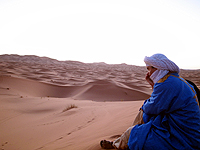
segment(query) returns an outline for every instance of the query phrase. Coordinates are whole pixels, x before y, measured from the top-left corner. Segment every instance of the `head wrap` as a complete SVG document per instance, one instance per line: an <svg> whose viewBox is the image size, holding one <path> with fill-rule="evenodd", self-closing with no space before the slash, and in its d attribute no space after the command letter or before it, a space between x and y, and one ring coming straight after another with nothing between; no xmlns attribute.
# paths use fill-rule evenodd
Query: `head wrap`
<svg viewBox="0 0 200 150"><path fill-rule="evenodd" d="M165 55L161 54L155 54L150 57L147 57L147 55L144 59L145 64L146 62L146 66L152 66L158 69L150 76L150 77L155 84L157 82L162 78L170 71L179 73L179 71L180 71L178 66L172 61L168 59Z"/></svg>
<svg viewBox="0 0 200 150"><path fill-rule="evenodd" d="M178 66L172 61L168 59L165 55L161 54L155 54L150 57L147 57L147 55L144 59L144 63L145 61L146 65L155 67L156 68L159 70L166 70L179 73L179 71L180 71Z"/></svg>

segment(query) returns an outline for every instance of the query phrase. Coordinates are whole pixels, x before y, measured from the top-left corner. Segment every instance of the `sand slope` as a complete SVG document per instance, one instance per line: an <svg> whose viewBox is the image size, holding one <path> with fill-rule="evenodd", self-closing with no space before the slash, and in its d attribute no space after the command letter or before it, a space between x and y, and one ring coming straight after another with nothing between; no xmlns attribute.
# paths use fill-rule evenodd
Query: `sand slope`
<svg viewBox="0 0 200 150"><path fill-rule="evenodd" d="M112 139L111 136L122 134L122 132L132 124L133 119L142 103L142 101L120 102L97 102L84 100L74 100L70 98L66 98L30 97L20 98L17 96L5 96L5 95L0 98L0 133L1 149L16 150L20 149L24 150L31 149L42 149L46 150L63 149L70 150L78 149L83 150L87 149L96 150L100 149L99 142L102 139ZM65 111L64 110L72 104L78 107Z"/></svg>

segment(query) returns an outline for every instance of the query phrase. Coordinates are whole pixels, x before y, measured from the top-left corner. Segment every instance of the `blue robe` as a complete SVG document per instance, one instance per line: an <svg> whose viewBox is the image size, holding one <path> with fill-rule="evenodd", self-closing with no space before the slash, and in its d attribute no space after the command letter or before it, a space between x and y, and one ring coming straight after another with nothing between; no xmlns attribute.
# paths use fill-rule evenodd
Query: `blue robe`
<svg viewBox="0 0 200 150"><path fill-rule="evenodd" d="M191 150L196 149L200 150L200 112L196 97L195 98L195 93L192 89L192 86L187 83L176 73L174 73L169 76L164 77L163 79L155 84L151 97L145 101L142 107L143 113L143 119L146 124L136 125L132 130L129 139L128 145L130 150L139 150L143 149L152 150L171 150L175 149L180 150Z"/></svg>

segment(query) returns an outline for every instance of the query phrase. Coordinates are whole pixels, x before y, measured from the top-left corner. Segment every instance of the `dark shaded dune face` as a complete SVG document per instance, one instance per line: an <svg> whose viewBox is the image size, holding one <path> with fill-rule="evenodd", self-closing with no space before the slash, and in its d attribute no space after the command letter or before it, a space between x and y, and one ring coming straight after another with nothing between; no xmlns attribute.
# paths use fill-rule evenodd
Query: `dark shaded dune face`
<svg viewBox="0 0 200 150"><path fill-rule="evenodd" d="M115 85L105 85L107 86L99 85L92 85L88 90L81 94L77 96L76 95L76 99L85 99L97 101L128 101L143 100L148 99L150 95L147 94L140 91L132 90L119 87Z"/></svg>
<svg viewBox="0 0 200 150"><path fill-rule="evenodd" d="M88 84L93 85L107 85L111 84L112 81L110 80L105 79L99 80L101 79L97 79L92 81Z"/></svg>
<svg viewBox="0 0 200 150"><path fill-rule="evenodd" d="M127 89L115 86L116 85L109 85L105 86L101 85L94 85L86 91L80 95L76 96L76 99L86 99L98 101L129 101L140 100L144 100L150 97L149 96L149 95L145 93L139 91Z"/></svg>
<svg viewBox="0 0 200 150"><path fill-rule="evenodd" d="M122 86L118 86L115 82L110 82L106 80L97 80L95 81L94 81L85 86L87 88L84 92L79 94L74 97L77 99L85 99L99 101L128 101L143 100L149 98L150 95L136 89L126 88Z"/></svg>

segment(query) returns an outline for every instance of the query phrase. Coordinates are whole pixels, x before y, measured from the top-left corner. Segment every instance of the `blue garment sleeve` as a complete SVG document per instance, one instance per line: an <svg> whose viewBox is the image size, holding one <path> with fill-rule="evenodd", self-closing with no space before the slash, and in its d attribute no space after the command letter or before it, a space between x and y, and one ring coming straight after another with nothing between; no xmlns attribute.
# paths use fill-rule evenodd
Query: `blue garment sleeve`
<svg viewBox="0 0 200 150"><path fill-rule="evenodd" d="M149 121L152 116L153 115L147 115L147 114L143 112L143 119L144 123L150 122Z"/></svg>
<svg viewBox="0 0 200 150"><path fill-rule="evenodd" d="M171 102L175 96L176 95L176 91L174 86L169 82L165 82L161 83L156 83L154 86L154 88L152 94L150 98L146 100L142 107L143 111L148 115L156 115L160 114L160 113L168 110Z"/></svg>

